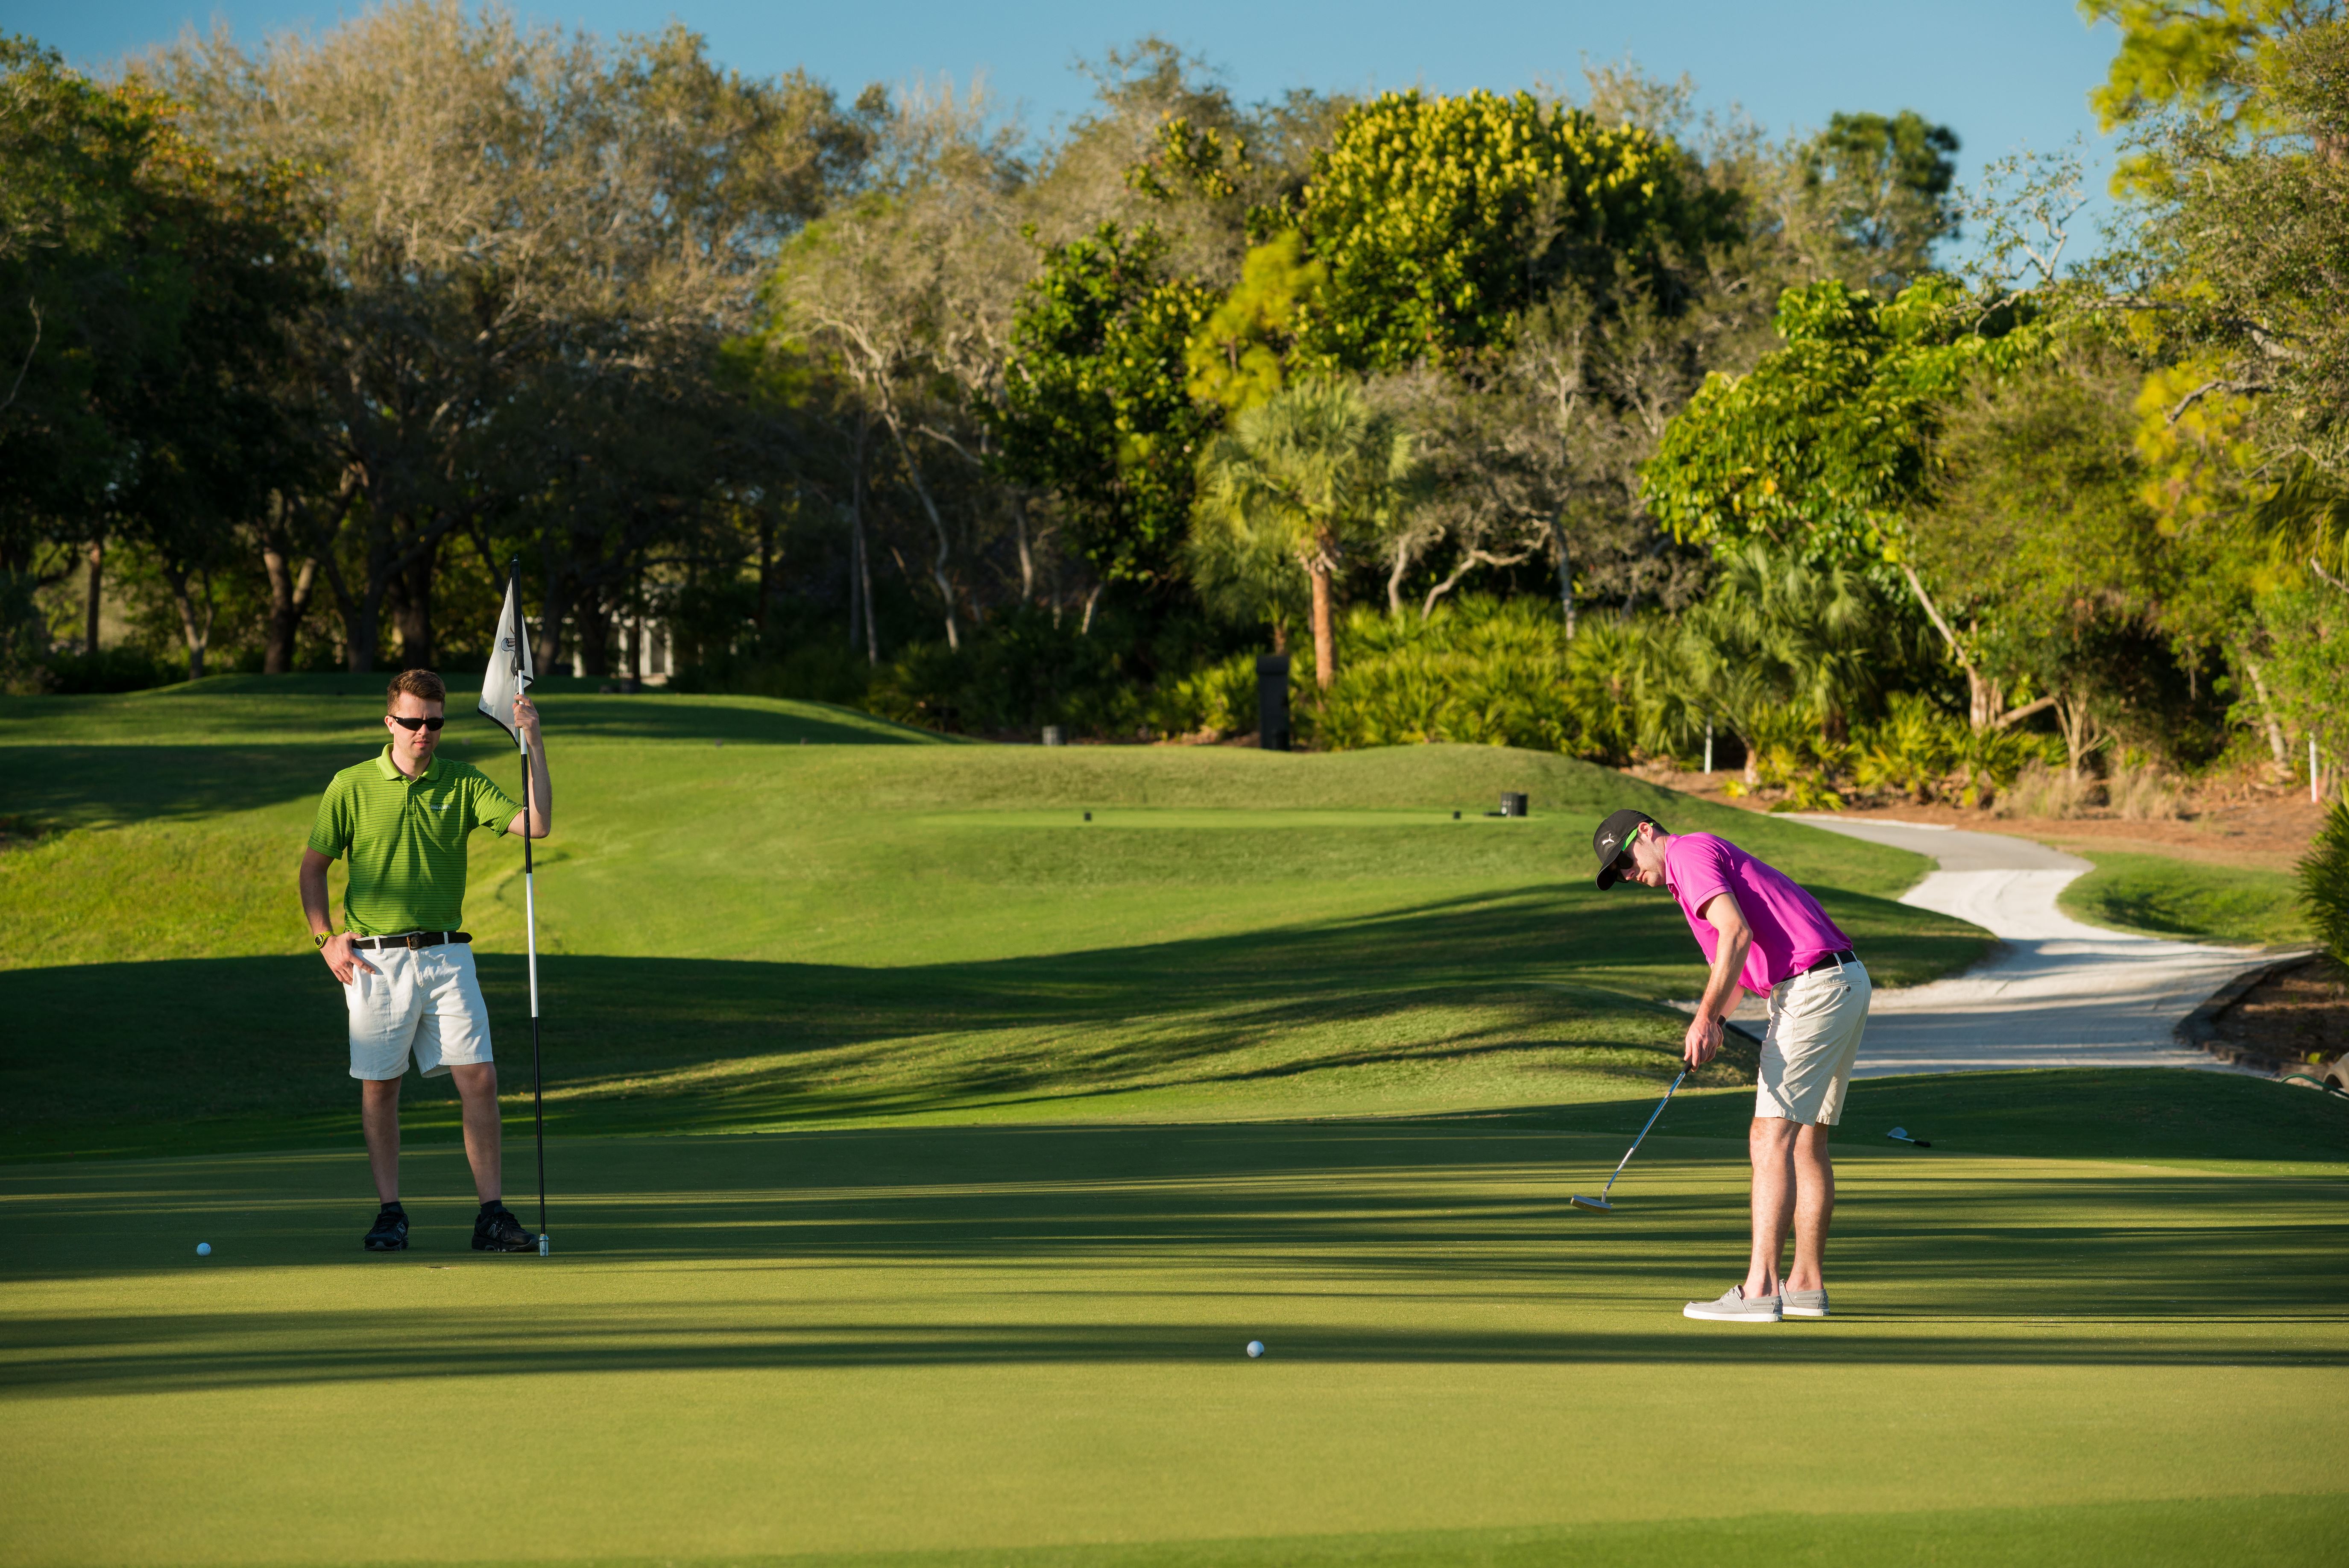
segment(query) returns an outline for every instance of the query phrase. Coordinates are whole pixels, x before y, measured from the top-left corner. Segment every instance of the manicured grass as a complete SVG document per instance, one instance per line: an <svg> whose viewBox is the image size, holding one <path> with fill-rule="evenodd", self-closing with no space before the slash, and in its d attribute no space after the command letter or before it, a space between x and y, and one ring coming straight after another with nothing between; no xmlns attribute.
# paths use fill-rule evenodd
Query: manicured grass
<svg viewBox="0 0 2349 1568"><path fill-rule="evenodd" d="M2075 845L2075 851L2093 860L2095 868L2067 886L2059 896L2059 907L2075 918L2096 925L2150 935L2231 945L2284 946L2308 943L2313 936L2300 902L2298 879L2290 874L2249 867L2229 867Z"/></svg>
<svg viewBox="0 0 2349 1568"><path fill-rule="evenodd" d="M1212 1125L873 1127L733 1137L572 1138L554 1147L555 1256L484 1259L462 1247L471 1209L453 1149L410 1157L414 1252L368 1259L356 1246L368 1207L357 1151L10 1167L1 1173L0 1563L734 1562L801 1552L901 1563L2327 1563L2337 1557L2349 1373L2349 1106L2269 1084L2152 1072L2100 1075L2115 1127L1998 1115L1959 1079L1861 1084L1841 1149L1834 1319L1761 1327L1690 1324L1678 1303L1717 1292L1743 1264L1744 1159L1740 1094L1724 1090L1669 1114L1601 1218L1565 1206L1611 1167L1646 1103L1468 1116ZM2202 1169L2077 1157L2148 1125ZM2240 1116L2192 1120L2211 1092L2266 1099L2282 1138ZM1862 1133L1893 1113L1962 1147L1909 1151ZM460 1509L443 1489L502 1500ZM1967 1152L2004 1138L2029 1156Z"/></svg>
<svg viewBox="0 0 2349 1568"><path fill-rule="evenodd" d="M1588 832L1617 804L1724 832L1806 880L1896 984L1970 963L1982 933L1890 901L1925 868L1920 858L1692 801L1559 758L1460 746L1296 758L1233 751L960 747L815 704L546 691L559 824L541 874L554 1256L476 1255L445 1084L409 1086L410 1253L368 1258L356 1244L372 1210L334 989L301 934L291 869L324 777L373 748L374 681L327 677L0 707L0 808L56 830L0 865L0 1563L471 1563L995 1564L2328 1563L2338 1558L2349 1378L2349 1106L2309 1092L2204 1073L2054 1073L1863 1081L1839 1133L1834 1319L1757 1328L1682 1320L1743 1268L1747 1092L1733 1062L1681 1094L1600 1217L1565 1203L1599 1184L1654 1104L1700 972L1684 926L1661 895L1588 888ZM516 846L481 838L470 907L511 1090L525 1054ZM512 781L503 745L460 728L451 747ZM508 1195L533 1187L524 1119L508 1139ZM1528 822L1481 816L1503 788L1533 795ZM1895 1121L1934 1141L1929 1152L1881 1141Z"/></svg>
<svg viewBox="0 0 2349 1568"><path fill-rule="evenodd" d="M1559 757L1463 746L1291 757L1230 749L951 747L834 709L761 700L555 694L545 698L558 827L540 857L539 909L551 1112L562 1131L723 1130L875 1120L1276 1116L1550 1103L1617 1096L1661 1074L1683 1023L1659 1002L1699 989L1697 951L1668 899L1638 888L1599 896L1588 881L1588 834L1606 809L1638 803L1674 826L1718 826L1812 885L1886 979L1917 981L1971 962L1983 944L1972 927L1891 902L1926 867L1920 857L1695 802ZM0 1146L11 1156L314 1146L347 1122L338 994L304 938L291 873L323 780L369 748L373 696L254 695L250 681L233 690L0 705L15 809L68 829L0 858L0 1005L17 1026L0 1045ZM477 834L469 908L506 1064L523 1046L519 846ZM518 789L516 763L483 720L444 742ZM415 1085L412 1132L446 1129L446 1085ZM1507 823L1481 815L1506 787L1530 793L1534 816Z"/></svg>

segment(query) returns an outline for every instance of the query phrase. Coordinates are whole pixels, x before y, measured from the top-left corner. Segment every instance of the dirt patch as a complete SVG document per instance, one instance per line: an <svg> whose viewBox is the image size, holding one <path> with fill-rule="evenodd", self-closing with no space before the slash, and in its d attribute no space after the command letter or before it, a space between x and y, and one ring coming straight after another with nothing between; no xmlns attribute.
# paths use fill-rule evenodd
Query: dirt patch
<svg viewBox="0 0 2349 1568"><path fill-rule="evenodd" d="M2232 781L2198 793L2177 820L2130 820L2099 810L2069 818L2005 818L1945 803L1853 805L1838 815L1856 820L1886 820L1929 824L1978 832L2007 834L2091 855L2095 847L2166 856L2172 858L2292 872L2323 823L2327 807L2309 801L2305 785L2273 787ZM1723 805L1767 813L1770 803L1751 798L1731 799L1723 790L1737 775L1639 769L1636 776Z"/></svg>
<svg viewBox="0 0 2349 1568"><path fill-rule="evenodd" d="M2271 974L2249 990L2214 1022L2212 1046L2230 1048L2238 1056L2262 1059L2281 1069L2331 1063L2349 1050L2349 975L2329 960L2316 959Z"/></svg>

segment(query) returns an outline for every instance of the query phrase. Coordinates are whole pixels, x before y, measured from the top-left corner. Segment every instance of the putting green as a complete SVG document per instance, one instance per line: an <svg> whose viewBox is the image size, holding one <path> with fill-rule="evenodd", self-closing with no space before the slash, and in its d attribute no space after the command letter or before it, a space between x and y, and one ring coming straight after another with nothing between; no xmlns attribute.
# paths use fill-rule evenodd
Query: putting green
<svg viewBox="0 0 2349 1568"><path fill-rule="evenodd" d="M1568 1210L1566 1193L1600 1179L1647 1107L1638 1101L1547 1116L1192 1127L921 1128L558 1143L553 1258L472 1255L453 1149L410 1157L417 1249L391 1259L362 1256L364 1168L353 1152L14 1167L0 1176L8 1243L1 1258L0 1563L710 1561L789 1553L947 1553L936 1562L1160 1563L1687 1561L2211 1561L2336 1562L2349 1374L2349 1147L2339 1106L2310 1095L2281 1102L2333 1157L2293 1176L1896 1148L1851 1137L1842 1152L1834 1319L1761 1327L1685 1322L1678 1303L1728 1283L1742 1262L1743 1162L1737 1143L1685 1134L1741 1114L1733 1091L1670 1113L1603 1218ZM1960 1126L1961 1082L1866 1085L1854 1116ZM2193 1093L2189 1075L2147 1074L2137 1101Z"/></svg>

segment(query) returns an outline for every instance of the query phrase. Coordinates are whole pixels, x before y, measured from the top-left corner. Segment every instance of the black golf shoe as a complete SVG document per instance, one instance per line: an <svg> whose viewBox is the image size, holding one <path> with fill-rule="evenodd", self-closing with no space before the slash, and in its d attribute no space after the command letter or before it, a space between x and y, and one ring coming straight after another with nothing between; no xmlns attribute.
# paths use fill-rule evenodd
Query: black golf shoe
<svg viewBox="0 0 2349 1568"><path fill-rule="evenodd" d="M501 1205L486 1210L478 1217L471 1244L475 1251L517 1253L536 1251L536 1238L523 1228L508 1210Z"/></svg>
<svg viewBox="0 0 2349 1568"><path fill-rule="evenodd" d="M404 1250L409 1246L409 1220L402 1209L387 1206L379 1210L373 1226L364 1239L365 1249L371 1251L384 1251Z"/></svg>

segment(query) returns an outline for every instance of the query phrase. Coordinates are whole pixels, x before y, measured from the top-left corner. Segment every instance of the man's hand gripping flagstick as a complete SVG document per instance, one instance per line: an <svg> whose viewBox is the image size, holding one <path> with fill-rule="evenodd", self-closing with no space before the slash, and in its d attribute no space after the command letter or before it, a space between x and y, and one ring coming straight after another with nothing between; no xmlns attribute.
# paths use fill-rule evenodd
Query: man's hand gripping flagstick
<svg viewBox="0 0 2349 1568"><path fill-rule="evenodd" d="M540 1033L540 1006L536 959L531 792L533 765L529 739L519 721L515 704L535 680L530 648L519 605L518 559L511 565L508 591L499 622L496 644L485 676L479 708L515 738L522 760L525 887L525 911L529 993L533 1039L533 1115L535 1127L539 1201L538 1250L543 1257L551 1251L546 1224L546 1192Z"/></svg>

